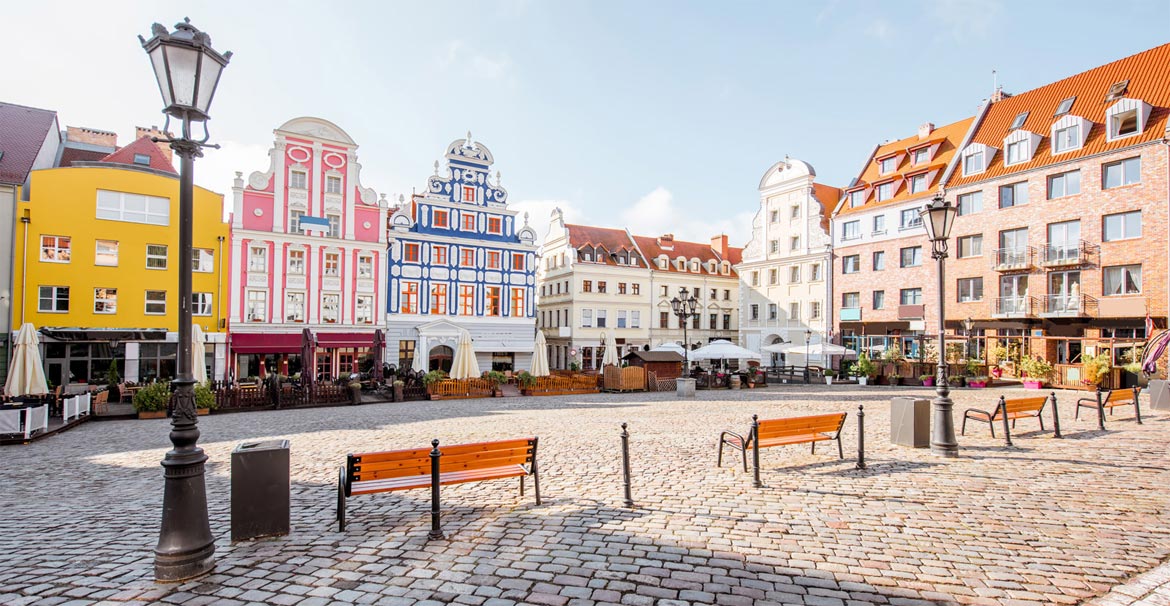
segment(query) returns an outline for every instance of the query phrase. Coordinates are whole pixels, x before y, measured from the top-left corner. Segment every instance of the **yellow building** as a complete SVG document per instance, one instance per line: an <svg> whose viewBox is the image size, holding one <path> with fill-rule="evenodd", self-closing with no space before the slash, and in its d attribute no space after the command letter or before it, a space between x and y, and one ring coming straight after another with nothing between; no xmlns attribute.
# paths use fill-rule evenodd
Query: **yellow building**
<svg viewBox="0 0 1170 606"><path fill-rule="evenodd" d="M176 366L179 270L185 267L178 255L179 180L166 151L144 137L97 162L75 162L69 167L32 171L30 200L18 202L15 232L13 327L29 321L40 331L47 379L54 385L83 382L103 383L111 361L115 361L122 379L136 381L175 376ZM230 225L224 221L223 195L195 186L194 199L193 318L206 332L206 363L209 377L222 378L227 328Z"/></svg>

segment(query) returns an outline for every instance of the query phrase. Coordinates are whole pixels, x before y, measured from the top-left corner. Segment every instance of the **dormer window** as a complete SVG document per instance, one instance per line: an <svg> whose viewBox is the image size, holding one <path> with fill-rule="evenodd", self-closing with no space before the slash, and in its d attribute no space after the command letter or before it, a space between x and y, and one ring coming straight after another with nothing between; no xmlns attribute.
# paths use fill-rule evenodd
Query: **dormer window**
<svg viewBox="0 0 1170 606"><path fill-rule="evenodd" d="M863 205L865 201L866 193L864 189L862 189L850 193L849 196L850 203L850 207L858 207Z"/></svg>
<svg viewBox="0 0 1170 606"><path fill-rule="evenodd" d="M665 257L660 257L657 261L658 268L661 270L667 269L668 259Z"/></svg>
<svg viewBox="0 0 1170 606"><path fill-rule="evenodd" d="M897 167L897 156L892 156L879 160L879 168L880 174L884 175L895 171Z"/></svg>
<svg viewBox="0 0 1170 606"><path fill-rule="evenodd" d="M145 166L150 166L150 156L145 154L134 154L133 161L134 164Z"/></svg>
<svg viewBox="0 0 1170 606"><path fill-rule="evenodd" d="M1107 139L1110 141L1142 133L1151 109L1150 105L1138 99L1128 98L1119 101L1106 110L1106 123L1108 128Z"/></svg>
<svg viewBox="0 0 1170 606"><path fill-rule="evenodd" d="M591 262L592 260L592 254L589 252L582 251L581 254L581 260L585 262Z"/></svg>
<svg viewBox="0 0 1170 606"><path fill-rule="evenodd" d="M1029 111L1023 111L1016 116L1008 130L1014 130L1022 128L1029 114Z"/></svg>
<svg viewBox="0 0 1170 606"><path fill-rule="evenodd" d="M981 149L970 150L963 158L963 167L964 175L970 175L980 173L985 170L984 159L984 151Z"/></svg>
<svg viewBox="0 0 1170 606"><path fill-rule="evenodd" d="M1030 161L1039 145L1042 136L1026 130L1018 129L1011 132L1004 140L1005 152L1004 165L1009 166Z"/></svg>
<svg viewBox="0 0 1170 606"><path fill-rule="evenodd" d="M1060 153L1072 150L1079 147L1080 137L1080 124L1071 124L1071 125L1055 130L1053 134L1053 147L1055 153Z"/></svg>
<svg viewBox="0 0 1170 606"><path fill-rule="evenodd" d="M1113 84L1108 91L1106 97L1105 102L1111 102L1124 97L1127 92L1129 81L1128 79Z"/></svg>
<svg viewBox="0 0 1170 606"><path fill-rule="evenodd" d="M875 199L879 202L887 200L893 197L893 182L888 182L877 186L876 189Z"/></svg>
<svg viewBox="0 0 1170 606"><path fill-rule="evenodd" d="M1060 117L1068 113L1071 109L1076 98L1075 96L1062 100L1058 106L1054 114L1054 117Z"/></svg>
<svg viewBox="0 0 1170 606"><path fill-rule="evenodd" d="M1026 161L1030 157L1029 146L1029 141L1026 139L1006 144L1006 152L1005 165L1010 165Z"/></svg>
<svg viewBox="0 0 1170 606"><path fill-rule="evenodd" d="M912 160L914 165L926 164L930 159L930 147L928 146L913 151Z"/></svg>
<svg viewBox="0 0 1170 606"><path fill-rule="evenodd" d="M919 193L925 191L927 187L927 174L920 174L909 177L909 192L912 194Z"/></svg>

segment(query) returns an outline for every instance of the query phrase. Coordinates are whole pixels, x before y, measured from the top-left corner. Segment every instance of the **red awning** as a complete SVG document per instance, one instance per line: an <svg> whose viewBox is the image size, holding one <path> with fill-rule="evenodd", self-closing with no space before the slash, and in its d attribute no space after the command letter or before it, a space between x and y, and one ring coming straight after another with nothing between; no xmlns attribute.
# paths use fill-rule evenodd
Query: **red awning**
<svg viewBox="0 0 1170 606"><path fill-rule="evenodd" d="M233 332L230 337L231 347L234 352L244 354L275 353L292 353L297 354L301 353L302 343L302 335L298 333L245 333Z"/></svg>
<svg viewBox="0 0 1170 606"><path fill-rule="evenodd" d="M327 333L323 332L315 334L318 348L369 348L373 347L375 335L373 331L364 333Z"/></svg>

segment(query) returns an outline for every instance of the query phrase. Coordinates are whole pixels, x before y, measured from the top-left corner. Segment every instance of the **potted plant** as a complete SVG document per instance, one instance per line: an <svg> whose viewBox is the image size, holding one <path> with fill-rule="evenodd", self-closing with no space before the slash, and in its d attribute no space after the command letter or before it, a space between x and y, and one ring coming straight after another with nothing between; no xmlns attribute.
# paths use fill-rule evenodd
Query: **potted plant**
<svg viewBox="0 0 1170 606"><path fill-rule="evenodd" d="M117 370L116 360L111 360L106 372L106 379L109 393L108 398L108 402L113 403L117 403L121 401L121 393L119 385L120 377Z"/></svg>
<svg viewBox="0 0 1170 606"><path fill-rule="evenodd" d="M1050 378L1054 369L1052 365L1044 359L1033 356L1020 359L1019 367L1026 377L1023 380L1024 387L1030 389L1040 389L1045 381Z"/></svg>
<svg viewBox="0 0 1170 606"><path fill-rule="evenodd" d="M133 402L134 407L140 419L147 419L166 418L167 410L171 395L169 384L164 382L156 382L142 388L134 395Z"/></svg>
<svg viewBox="0 0 1170 606"><path fill-rule="evenodd" d="M958 375L949 376L947 380L949 385L953 387L963 387L965 383L965 377Z"/></svg>
<svg viewBox="0 0 1170 606"><path fill-rule="evenodd" d="M580 372L581 368L580 364L575 361L569 363L569 370L574 373Z"/></svg>
<svg viewBox="0 0 1170 606"><path fill-rule="evenodd" d="M502 372L493 370L485 372L482 377L492 383L492 393L493 397L501 397L502 395L499 386L507 381L507 376Z"/></svg>
<svg viewBox="0 0 1170 606"><path fill-rule="evenodd" d="M1083 363L1084 377L1083 381L1086 385L1099 386L1107 376L1112 366L1112 361L1109 353L1102 353L1095 356L1084 359Z"/></svg>
<svg viewBox="0 0 1170 606"><path fill-rule="evenodd" d="M350 394L351 404L361 404L361 385L360 381L352 380L347 385Z"/></svg>
<svg viewBox="0 0 1170 606"><path fill-rule="evenodd" d="M404 383L401 379L397 379L392 382L393 389L393 393L394 401L399 402L404 401Z"/></svg>
<svg viewBox="0 0 1170 606"><path fill-rule="evenodd" d="M928 375L924 374L919 376L920 381L924 387L933 387L935 383L935 375Z"/></svg>
<svg viewBox="0 0 1170 606"><path fill-rule="evenodd" d="M889 386L897 386L901 384L902 377L896 372L888 376Z"/></svg>
<svg viewBox="0 0 1170 606"><path fill-rule="evenodd" d="M197 383L194 388L195 392L196 410L198 415L205 415L216 409L218 405L215 392L211 389L209 385L204 383Z"/></svg>
<svg viewBox="0 0 1170 606"><path fill-rule="evenodd" d="M831 369L827 369L823 371L823 373L825 379L826 385L832 385L833 379L836 375L835 371Z"/></svg>
<svg viewBox="0 0 1170 606"><path fill-rule="evenodd" d="M522 395L530 395L531 388L535 386L538 379L527 371L522 371L516 375L518 385L521 389Z"/></svg>
<svg viewBox="0 0 1170 606"><path fill-rule="evenodd" d="M966 383L967 387L972 388L986 388L988 381L988 377L985 375L976 375L968 378Z"/></svg>
<svg viewBox="0 0 1170 606"><path fill-rule="evenodd" d="M877 365L871 361L868 355L864 353L860 355L855 367L855 372L860 385L867 385L870 378L875 376L877 372Z"/></svg>

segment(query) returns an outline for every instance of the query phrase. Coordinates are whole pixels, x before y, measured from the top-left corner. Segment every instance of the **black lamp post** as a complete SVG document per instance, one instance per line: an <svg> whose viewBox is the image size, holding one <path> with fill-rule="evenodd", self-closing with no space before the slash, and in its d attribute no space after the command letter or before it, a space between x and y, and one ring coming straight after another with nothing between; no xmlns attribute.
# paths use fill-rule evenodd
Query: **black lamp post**
<svg viewBox="0 0 1170 606"><path fill-rule="evenodd" d="M687 328L688 320L697 316L698 299L695 295L690 293L686 287L681 287L678 296L671 299L671 305L673 312L679 319L679 321L684 331L684 372L689 372L689 354L690 346L687 334Z"/></svg>
<svg viewBox="0 0 1170 606"><path fill-rule="evenodd" d="M973 353L971 345L971 340L973 324L973 319L969 317L962 321L966 337L966 358L970 360L973 356Z"/></svg>
<svg viewBox="0 0 1170 606"><path fill-rule="evenodd" d="M192 370L192 264L193 160L202 156L202 148L219 146L206 144L209 137L204 123L204 137L199 141L192 137L191 122L205 122L209 119L208 110L223 69L231 59L231 53L220 54L212 48L209 36L195 28L186 19L171 32L158 23L152 25L152 39L139 38L150 59L165 104L166 124L163 131L168 133L171 117L182 124L181 136L165 140L180 158L179 200L179 298L177 376L173 382L171 442L173 446L162 462L165 479L161 530L155 553L155 579L159 581L178 581L195 577L210 571L214 565L214 540L209 527L204 472L205 454L196 444L199 437Z"/></svg>
<svg viewBox="0 0 1170 606"><path fill-rule="evenodd" d="M953 425L953 403L949 396L945 350L945 285L944 268L948 250L948 240L958 209L945 200L940 192L919 213L932 246L932 258L938 262L938 358L936 382L936 396L932 402L933 414L933 422L931 438L931 449L933 454L950 457L958 457L958 448Z"/></svg>

